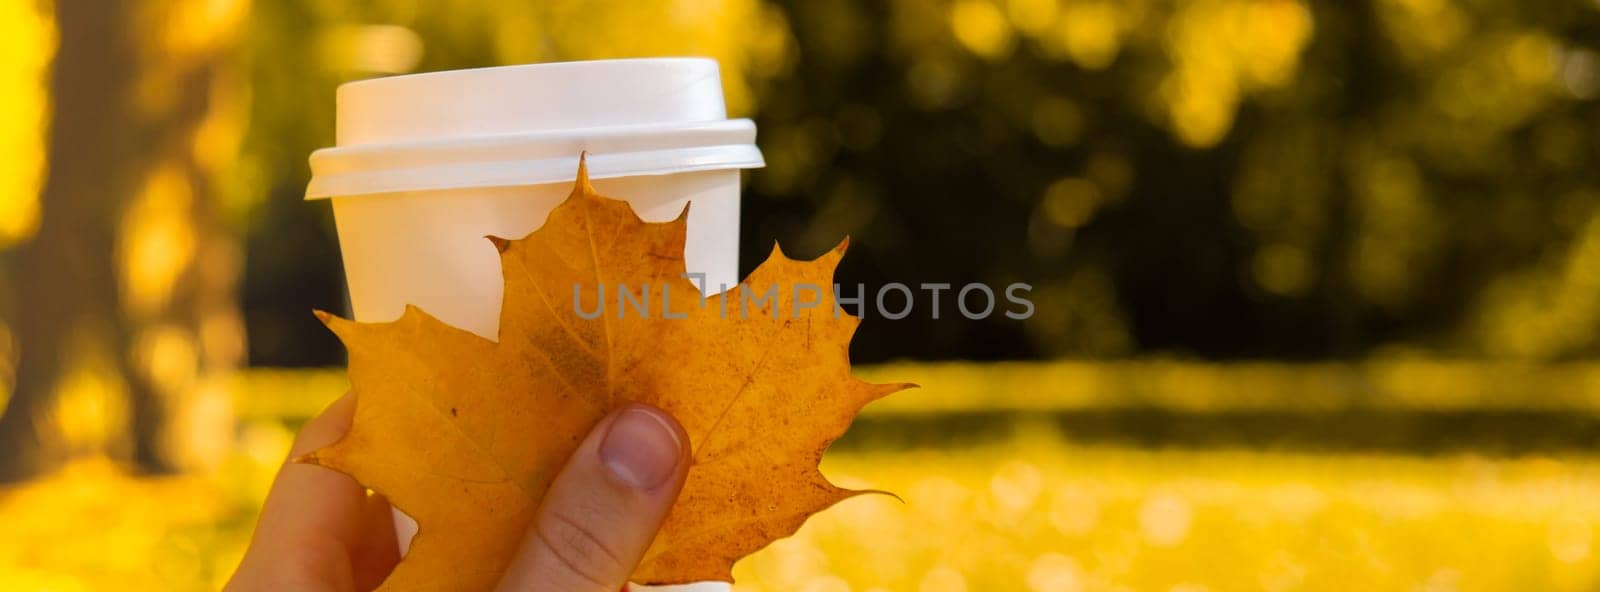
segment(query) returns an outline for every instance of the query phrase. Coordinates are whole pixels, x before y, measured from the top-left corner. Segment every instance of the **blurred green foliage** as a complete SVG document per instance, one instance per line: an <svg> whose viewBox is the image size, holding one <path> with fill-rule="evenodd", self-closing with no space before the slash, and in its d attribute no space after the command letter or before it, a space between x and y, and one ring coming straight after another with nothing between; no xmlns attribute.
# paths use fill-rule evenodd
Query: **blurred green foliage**
<svg viewBox="0 0 1600 592"><path fill-rule="evenodd" d="M787 9L801 55L794 75L779 77L759 116L771 168L755 173L750 248L774 236L813 252L840 233L860 235L859 261L846 273L879 281L1028 281L1036 285L1040 313L1025 326L954 321L866 324L858 353L928 357L1112 356L1157 351L1212 357L1342 358L1411 349L1446 354L1545 358L1593 354L1597 183L1600 129L1595 50L1600 11L1589 2L1374 2L1031 2L891 3L879 10L841 2L796 2Z"/></svg>

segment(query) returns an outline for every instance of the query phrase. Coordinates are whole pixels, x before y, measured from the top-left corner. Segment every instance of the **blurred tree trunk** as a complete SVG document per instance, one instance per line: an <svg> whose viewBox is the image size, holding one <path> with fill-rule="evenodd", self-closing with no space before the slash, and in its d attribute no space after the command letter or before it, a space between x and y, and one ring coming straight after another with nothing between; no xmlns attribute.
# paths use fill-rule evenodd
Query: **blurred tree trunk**
<svg viewBox="0 0 1600 592"><path fill-rule="evenodd" d="M0 421L0 481L27 478L77 455L105 452L156 473L188 463L182 434L173 435L174 424L209 418L191 413L198 407L223 424L229 419L222 382L240 356L233 294L238 254L216 211L214 168L232 158L227 133L219 141L214 120L223 109L212 100L227 80L232 23L210 8L153 0L55 0L60 45L53 66L48 161L38 233L14 254L14 316L19 355L14 393ZM79 398L63 402L57 395L82 392Z"/></svg>

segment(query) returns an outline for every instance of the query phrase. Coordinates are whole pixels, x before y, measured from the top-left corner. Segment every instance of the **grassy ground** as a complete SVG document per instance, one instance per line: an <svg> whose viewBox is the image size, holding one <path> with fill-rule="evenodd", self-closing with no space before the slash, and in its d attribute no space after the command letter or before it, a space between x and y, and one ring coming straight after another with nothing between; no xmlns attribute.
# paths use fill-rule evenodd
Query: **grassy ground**
<svg viewBox="0 0 1600 592"><path fill-rule="evenodd" d="M1162 450L1077 446L1044 429L1024 431L1009 439L963 450L913 449L842 454L829 458L829 474L844 482L901 492L906 503L882 497L854 499L815 519L798 537L775 545L739 566L754 590L1136 590L1193 592L1200 590L1594 590L1599 583L1592 526L1600 522L1600 466L1593 459L1532 457L1508 461L1462 456L1424 458L1377 454L1331 454L1229 450Z"/></svg>
<svg viewBox="0 0 1600 592"><path fill-rule="evenodd" d="M826 458L824 470L843 485L895 490L905 502L878 495L853 499L813 519L800 533L749 558L736 568L741 590L807 591L1120 590L1179 592L1246 590L1593 590L1600 586L1600 561L1594 529L1600 525L1600 457L1589 456L1582 434L1537 446L1438 446L1416 453L1417 432L1438 432L1455 414L1380 425L1401 435L1339 434L1370 422L1321 421L1333 412L1251 408L1244 423L1227 404L1196 404L1150 418L1146 404L1130 419L1089 404L1063 409L1023 401L1026 407L959 402L955 378L943 378L927 389L949 400L937 415L911 404L876 410ZM158 479L129 478L109 463L86 460L46 479L0 492L0 590L199 590L217 587L238 559L260 498L299 418L343 388L337 373L270 373L252 376L241 393L238 443L222 465L210 474ZM991 366L966 366L966 381L1007 380ZM1500 408L1480 422L1478 439L1492 439ZM1168 434L1203 433L1206 438L1149 438L1151 428ZM1056 373L1060 368L1017 367L1008 372ZM879 368L868 372L905 376L905 368ZM1122 429L1091 429L1120 420ZM1450 413L1483 413L1457 406Z"/></svg>

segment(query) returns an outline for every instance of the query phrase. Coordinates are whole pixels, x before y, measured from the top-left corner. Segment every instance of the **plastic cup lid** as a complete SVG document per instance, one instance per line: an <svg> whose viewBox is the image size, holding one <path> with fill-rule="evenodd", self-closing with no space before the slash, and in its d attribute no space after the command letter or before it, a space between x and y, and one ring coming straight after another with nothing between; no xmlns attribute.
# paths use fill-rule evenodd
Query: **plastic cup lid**
<svg viewBox="0 0 1600 592"><path fill-rule="evenodd" d="M338 91L337 122L338 145L313 152L310 161L313 177L306 191L306 199L411 191L552 183L573 180L579 153L587 151L590 176L596 178L762 167L765 163L754 142L756 127L749 119L727 120L717 64L705 58L649 58L556 63L451 71L373 79L342 85Z"/></svg>

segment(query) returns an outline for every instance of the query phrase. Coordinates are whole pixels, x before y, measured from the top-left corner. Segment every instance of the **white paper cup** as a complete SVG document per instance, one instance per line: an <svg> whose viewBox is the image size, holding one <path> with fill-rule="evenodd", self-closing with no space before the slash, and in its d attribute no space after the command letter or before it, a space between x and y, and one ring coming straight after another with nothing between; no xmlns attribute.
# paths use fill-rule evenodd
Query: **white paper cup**
<svg viewBox="0 0 1600 592"><path fill-rule="evenodd" d="M705 273L708 287L737 283L740 169L764 166L754 142L755 126L749 119L727 120L717 63L701 58L653 58L541 64L419 74L353 82L337 89L337 145L311 154L312 177L306 199L331 199L354 319L369 322L394 320L411 303L446 322L492 339L497 336L503 289L498 253L485 235L520 238L537 228L570 191L580 152L587 151L589 176L600 193L628 200L638 214L649 221L670 221L690 202L685 258L689 272ZM397 513L404 549L416 525ZM722 590L723 585L693 590Z"/></svg>

